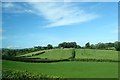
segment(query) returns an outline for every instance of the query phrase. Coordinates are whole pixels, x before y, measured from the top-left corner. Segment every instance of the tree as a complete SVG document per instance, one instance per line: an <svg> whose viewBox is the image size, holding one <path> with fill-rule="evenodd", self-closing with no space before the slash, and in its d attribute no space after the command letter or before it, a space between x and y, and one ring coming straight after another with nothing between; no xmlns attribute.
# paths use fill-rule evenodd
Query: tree
<svg viewBox="0 0 120 80"><path fill-rule="evenodd" d="M57 46L60 48L63 47L63 43L61 43Z"/></svg>
<svg viewBox="0 0 120 80"><path fill-rule="evenodd" d="M120 42L116 41L114 44L115 49L118 51L120 51Z"/></svg>
<svg viewBox="0 0 120 80"><path fill-rule="evenodd" d="M42 49L42 46L36 46L33 48L36 48L40 50Z"/></svg>
<svg viewBox="0 0 120 80"><path fill-rule="evenodd" d="M78 50L80 48L82 47L79 45L77 45Z"/></svg>
<svg viewBox="0 0 120 80"><path fill-rule="evenodd" d="M106 47L104 43L98 43L97 45L96 43L96 48L99 49L105 49Z"/></svg>
<svg viewBox="0 0 120 80"><path fill-rule="evenodd" d="M90 43L89 42L85 44L86 49L87 48L90 48Z"/></svg>
<svg viewBox="0 0 120 80"><path fill-rule="evenodd" d="M64 48L77 48L77 43L75 42L62 42L64 43L60 43L58 46L59 48L63 47Z"/></svg>
<svg viewBox="0 0 120 80"><path fill-rule="evenodd" d="M70 60L74 60L76 55L75 49L72 49L72 57L71 55Z"/></svg>
<svg viewBox="0 0 120 80"><path fill-rule="evenodd" d="M95 49L96 48L94 44L91 44L90 47L91 49Z"/></svg>
<svg viewBox="0 0 120 80"><path fill-rule="evenodd" d="M110 43L109 41L109 43L105 43L105 45L107 48L112 47L114 47L114 43Z"/></svg>
<svg viewBox="0 0 120 80"><path fill-rule="evenodd" d="M47 47L47 49L53 49L53 46L50 44L48 44Z"/></svg>

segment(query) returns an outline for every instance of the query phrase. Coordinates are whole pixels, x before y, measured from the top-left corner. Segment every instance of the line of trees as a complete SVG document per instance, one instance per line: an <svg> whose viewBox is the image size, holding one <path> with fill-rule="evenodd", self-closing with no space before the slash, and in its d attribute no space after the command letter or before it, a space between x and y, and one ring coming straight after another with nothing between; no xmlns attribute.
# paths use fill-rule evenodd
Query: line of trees
<svg viewBox="0 0 120 80"><path fill-rule="evenodd" d="M41 50L51 49L56 48L54 47L50 44L46 45L48 46L36 46L33 48L40 50Z"/></svg>
<svg viewBox="0 0 120 80"><path fill-rule="evenodd" d="M2 48L2 50L0 50L0 52L2 52L2 57L3 56L12 56L10 57L15 56L17 56L25 54L32 52L38 51L41 50L53 49L53 46L50 44L46 45L48 46L36 46L32 48L18 49L10 49ZM1 54L1 53L0 53L0 54Z"/></svg>
<svg viewBox="0 0 120 80"><path fill-rule="evenodd" d="M38 51L40 49L35 48L31 48L19 49L8 49L4 48L0 51L2 52L2 56L18 56L24 54L26 54L32 52Z"/></svg>
<svg viewBox="0 0 120 80"><path fill-rule="evenodd" d="M103 43L91 44L89 42L85 44L85 47L83 48L96 49L102 49L111 50L115 50L120 51L120 42L117 41L113 43L109 42L110 43Z"/></svg>
<svg viewBox="0 0 120 80"><path fill-rule="evenodd" d="M115 50L120 51L120 42L118 41L115 42L111 43L113 42L106 43L102 43L100 42L96 44L90 44L90 42L87 42L84 47L82 47L75 42L65 42L58 44L58 48L80 48L93 49L100 49L111 50Z"/></svg>
<svg viewBox="0 0 120 80"><path fill-rule="evenodd" d="M0 52L2 52L2 56L16 56L29 53L32 52L42 50L52 49L61 48L76 48L80 49L78 48L82 49L80 48L91 49L103 49L107 50L105 49L110 50L115 50L120 51L120 42L117 41L113 43L109 42L110 43L100 43L94 44L90 44L90 42L86 43L84 47L82 47L75 42L65 42L58 44L59 45L54 47L53 45L49 44L46 46L36 46L32 48L18 49L7 49L3 48Z"/></svg>

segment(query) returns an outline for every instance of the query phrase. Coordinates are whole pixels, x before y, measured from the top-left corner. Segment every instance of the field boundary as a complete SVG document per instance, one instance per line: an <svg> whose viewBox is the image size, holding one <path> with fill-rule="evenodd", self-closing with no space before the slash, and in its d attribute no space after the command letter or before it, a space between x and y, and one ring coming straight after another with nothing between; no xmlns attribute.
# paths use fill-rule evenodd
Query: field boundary
<svg viewBox="0 0 120 80"><path fill-rule="evenodd" d="M45 53L45 51L41 51L41 52L33 53L31 54L31 53L25 54L25 55L20 56L20 57L32 57L32 56L37 56L37 55L40 55ZM18 57L19 57L19 56Z"/></svg>
<svg viewBox="0 0 120 80"><path fill-rule="evenodd" d="M3 56L2 59L5 60L17 61L22 62L28 62L41 63L45 63L58 62L71 61L76 61L89 62L120 62L120 61L116 60L104 59L68 59L54 60L46 59L36 58L32 58L18 57L11 57Z"/></svg>
<svg viewBox="0 0 120 80"><path fill-rule="evenodd" d="M56 62L69 61L69 59L56 60L44 59L37 59L39 58L35 59L28 58L20 57L5 57L5 56L1 58L4 60L8 60L15 61L26 62L30 62L39 63L39 62L43 63L47 63Z"/></svg>

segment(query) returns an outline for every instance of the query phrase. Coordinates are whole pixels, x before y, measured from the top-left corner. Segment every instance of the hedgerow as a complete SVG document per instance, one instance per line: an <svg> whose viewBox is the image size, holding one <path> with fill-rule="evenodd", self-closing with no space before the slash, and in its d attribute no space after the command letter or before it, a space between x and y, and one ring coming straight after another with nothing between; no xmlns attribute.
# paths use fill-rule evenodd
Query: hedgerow
<svg viewBox="0 0 120 80"><path fill-rule="evenodd" d="M17 71L13 70L15 71L11 70L6 69L2 70L2 80L61 80L62 78L63 77L54 76L46 75L42 73L40 74L32 74L26 71L19 71L15 70Z"/></svg>

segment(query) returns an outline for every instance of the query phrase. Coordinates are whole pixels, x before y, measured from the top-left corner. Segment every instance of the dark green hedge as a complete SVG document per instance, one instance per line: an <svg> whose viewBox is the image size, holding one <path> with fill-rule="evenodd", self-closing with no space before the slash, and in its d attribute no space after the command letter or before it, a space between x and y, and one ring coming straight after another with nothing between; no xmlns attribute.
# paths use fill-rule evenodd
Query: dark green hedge
<svg viewBox="0 0 120 80"><path fill-rule="evenodd" d="M2 80L60 80L61 77L53 76L42 74L32 74L26 71L17 71L13 70L15 71L11 70L5 69L3 70L2 71Z"/></svg>
<svg viewBox="0 0 120 80"><path fill-rule="evenodd" d="M56 60L44 59L36 58L32 58L20 57L11 57L3 56L2 59L5 60L20 61L21 62L40 62L44 63L57 62L65 61L69 61L69 59Z"/></svg>
<svg viewBox="0 0 120 80"><path fill-rule="evenodd" d="M32 58L18 57L9 57L5 56L1 58L4 60L10 60L14 61L27 62L32 62L36 63L34 62L39 63L37 62L46 63L57 62L70 61L76 61L89 62L120 62L120 61L116 60L106 59L72 59L74 60L68 59L55 60L51 60L46 58L47 59L36 58Z"/></svg>
<svg viewBox="0 0 120 80"><path fill-rule="evenodd" d="M120 62L120 61L116 60L106 59L75 59L75 61L80 61L93 62Z"/></svg>

